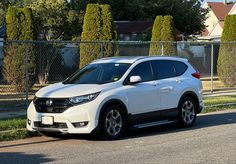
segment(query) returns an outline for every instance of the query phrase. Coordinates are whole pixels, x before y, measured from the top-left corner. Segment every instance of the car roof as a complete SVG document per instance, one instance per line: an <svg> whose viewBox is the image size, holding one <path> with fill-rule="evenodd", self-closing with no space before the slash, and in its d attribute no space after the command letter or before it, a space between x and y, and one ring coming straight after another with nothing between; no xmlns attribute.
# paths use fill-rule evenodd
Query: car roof
<svg viewBox="0 0 236 164"><path fill-rule="evenodd" d="M174 56L121 56L119 57L111 57L98 59L92 62L93 64L98 63L128 63L132 64L138 61L143 62L141 61L156 60L161 60L159 59L166 60L174 60L187 62L188 60L186 58L182 58Z"/></svg>

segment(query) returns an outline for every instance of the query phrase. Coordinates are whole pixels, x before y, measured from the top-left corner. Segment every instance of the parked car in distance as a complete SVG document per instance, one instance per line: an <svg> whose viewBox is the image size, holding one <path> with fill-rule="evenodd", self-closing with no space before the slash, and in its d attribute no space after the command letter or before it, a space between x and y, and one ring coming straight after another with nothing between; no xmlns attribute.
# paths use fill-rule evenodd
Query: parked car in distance
<svg viewBox="0 0 236 164"><path fill-rule="evenodd" d="M193 125L196 119L196 115L201 112L203 108L202 93L202 85L200 79L200 73L195 70L189 63L187 59L175 57L159 56L154 57L144 56L138 57L115 57L99 59L94 61L75 73L64 81L40 89L36 94L27 111L27 129L30 131L37 131L49 135L55 132L59 133L80 134L87 134L95 132L109 139L117 139L121 137L127 127L140 128L169 123L177 122L185 127L189 127Z"/></svg>

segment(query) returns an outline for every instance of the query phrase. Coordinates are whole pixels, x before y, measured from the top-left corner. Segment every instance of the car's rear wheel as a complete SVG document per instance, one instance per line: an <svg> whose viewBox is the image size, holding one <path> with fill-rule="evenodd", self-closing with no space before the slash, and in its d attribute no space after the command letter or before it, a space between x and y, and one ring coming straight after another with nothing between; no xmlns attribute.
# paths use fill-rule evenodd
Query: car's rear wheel
<svg viewBox="0 0 236 164"><path fill-rule="evenodd" d="M196 119L196 113L197 109L196 106L196 102L190 97L186 97L180 102L179 107L179 120L180 124L184 127L189 127L193 125Z"/></svg>
<svg viewBox="0 0 236 164"><path fill-rule="evenodd" d="M102 115L102 118L100 123L101 125L101 134L102 138L109 139L113 140L118 139L122 136L125 130L125 118L124 113L121 107L117 105L109 105L105 110Z"/></svg>

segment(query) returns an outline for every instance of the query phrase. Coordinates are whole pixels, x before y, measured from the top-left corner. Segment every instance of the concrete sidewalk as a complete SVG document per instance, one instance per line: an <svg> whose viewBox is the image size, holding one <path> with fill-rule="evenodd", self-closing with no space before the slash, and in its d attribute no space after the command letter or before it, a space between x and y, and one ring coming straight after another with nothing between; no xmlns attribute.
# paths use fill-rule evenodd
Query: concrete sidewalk
<svg viewBox="0 0 236 164"><path fill-rule="evenodd" d="M220 91L222 92L218 91L220 92L216 92L210 93L212 92L203 93L203 97L212 97L221 96L225 96L236 95L236 91Z"/></svg>

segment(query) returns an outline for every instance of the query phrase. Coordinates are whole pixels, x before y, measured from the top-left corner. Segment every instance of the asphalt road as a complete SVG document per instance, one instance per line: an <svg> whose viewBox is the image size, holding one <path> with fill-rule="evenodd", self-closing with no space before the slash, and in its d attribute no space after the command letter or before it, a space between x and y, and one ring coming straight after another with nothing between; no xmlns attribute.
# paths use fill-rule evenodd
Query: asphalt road
<svg viewBox="0 0 236 164"><path fill-rule="evenodd" d="M225 163L236 163L236 110L226 111L199 115L196 123L194 127L186 129L179 128L175 125L170 125L160 126L152 128L148 128L140 130L130 131L126 137L121 140L115 141L100 141L95 138L88 136L70 136L66 139L56 139L44 137L38 137L22 140L7 142L0 142L0 163L3 164L14 163L21 164L50 163L117 163L121 164L126 163L184 163L188 164L193 163L208 163L212 164Z"/></svg>

